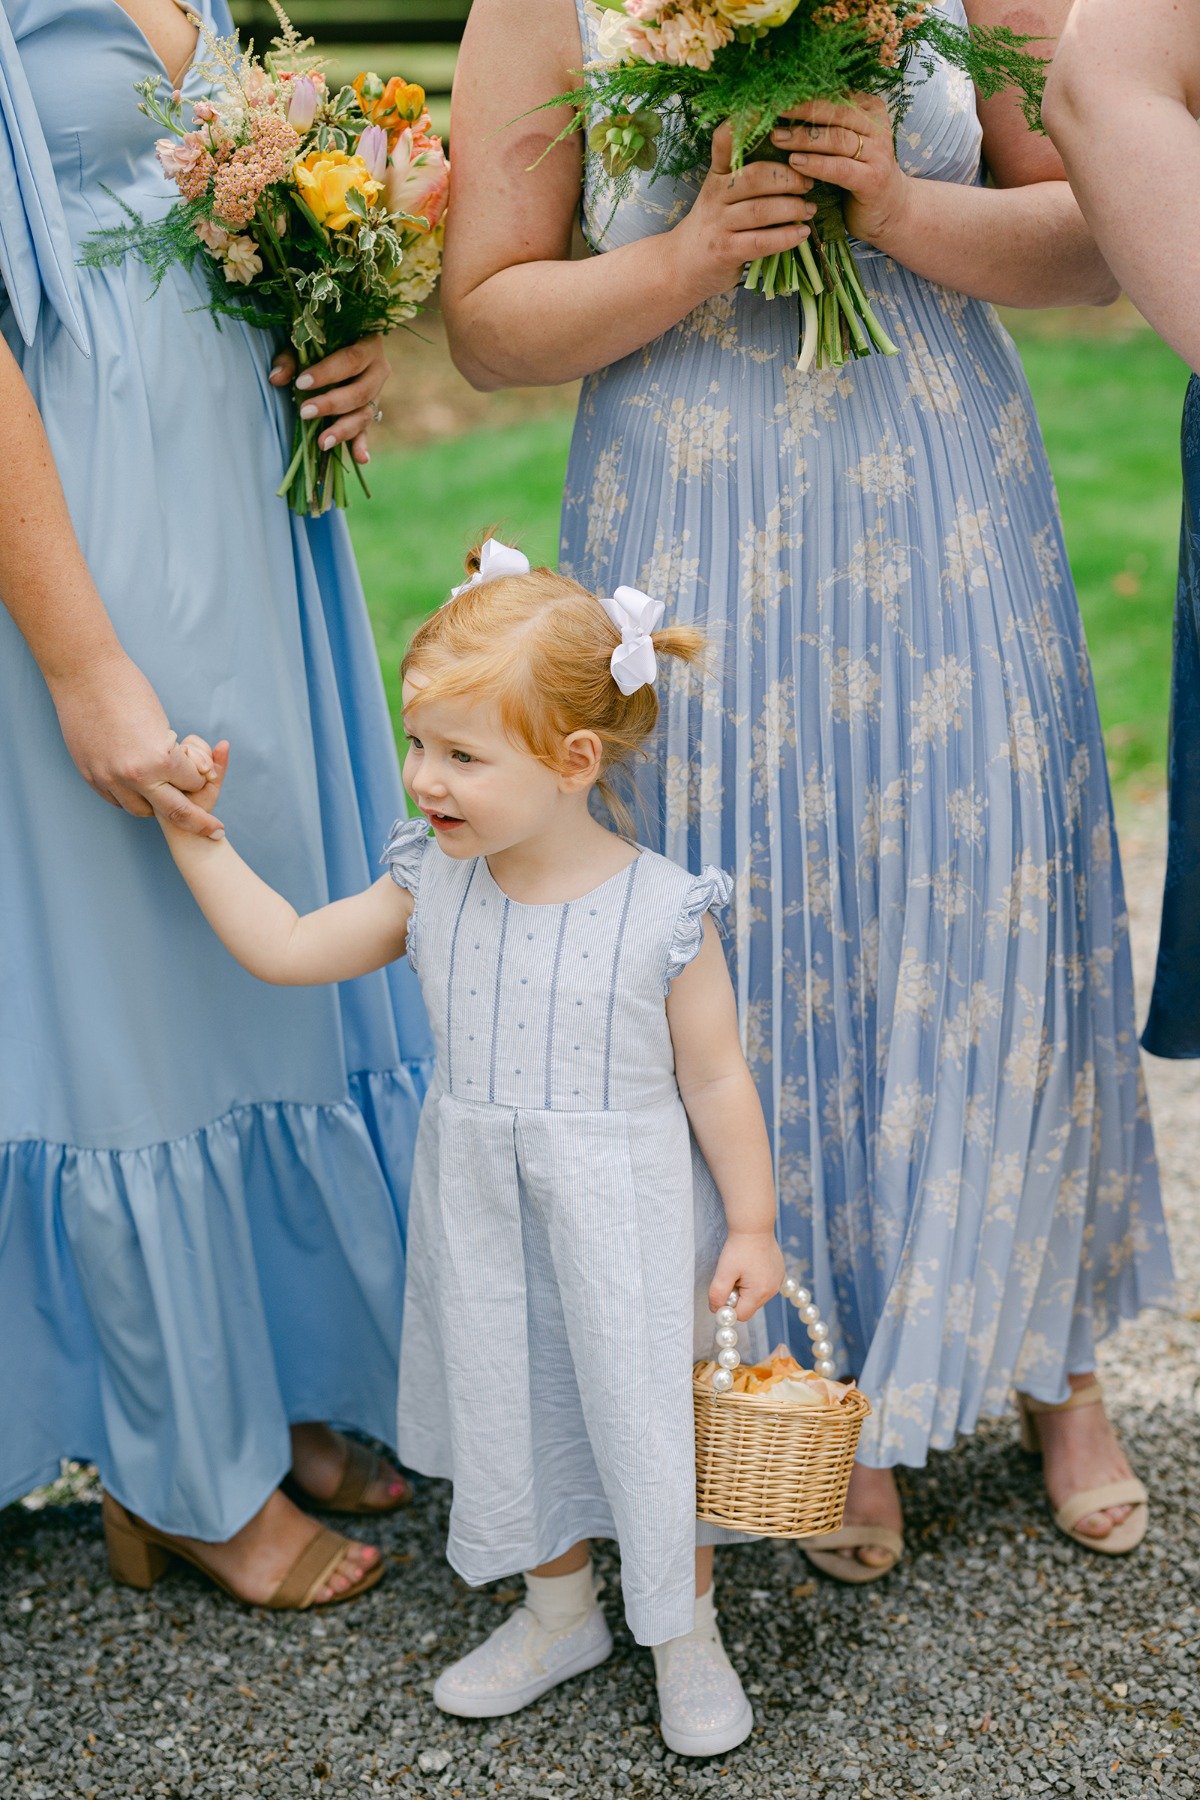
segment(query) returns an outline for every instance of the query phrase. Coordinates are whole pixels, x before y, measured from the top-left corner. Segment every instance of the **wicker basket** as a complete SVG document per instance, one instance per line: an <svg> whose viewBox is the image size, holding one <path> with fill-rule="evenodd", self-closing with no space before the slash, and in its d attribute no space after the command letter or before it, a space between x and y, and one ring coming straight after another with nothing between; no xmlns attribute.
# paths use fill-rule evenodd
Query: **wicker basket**
<svg viewBox="0 0 1200 1800"><path fill-rule="evenodd" d="M781 1538L815 1536L840 1529L861 1427L872 1410L864 1394L852 1390L837 1406L815 1407L762 1395L716 1391L699 1363L693 1381L697 1477L697 1514L700 1519L741 1532ZM810 1335L822 1328L818 1317L810 1324ZM816 1314L810 1301L806 1311Z"/></svg>
<svg viewBox="0 0 1200 1800"><path fill-rule="evenodd" d="M774 1537L805 1537L839 1530L861 1425L871 1410L864 1396L854 1391L835 1407L808 1407L796 1402L772 1402L770 1395L718 1394L699 1376L693 1382L696 1440L698 1518L739 1531Z"/></svg>

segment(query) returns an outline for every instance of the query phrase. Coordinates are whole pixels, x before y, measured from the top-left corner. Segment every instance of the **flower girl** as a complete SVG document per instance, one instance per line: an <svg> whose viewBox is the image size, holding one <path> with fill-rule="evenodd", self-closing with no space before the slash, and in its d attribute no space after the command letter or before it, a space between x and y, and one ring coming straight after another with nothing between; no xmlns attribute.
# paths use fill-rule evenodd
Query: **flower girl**
<svg viewBox="0 0 1200 1800"><path fill-rule="evenodd" d="M591 1571L589 1538L618 1540L626 1618L637 1641L653 1646L664 1740L679 1754L720 1754L751 1731L752 1711L721 1643L712 1600L712 1532L696 1524L691 1379L696 1333L736 1289L744 1321L780 1288L770 1155L760 1105L740 1048L732 987L712 919L731 893L729 877L710 867L696 877L599 822L588 805L594 788L623 816L610 780L656 727L658 658L698 659L704 640L691 628L658 629L663 605L627 587L602 600L492 540L467 560L471 578L417 631L403 665L407 788L422 816L396 824L383 856L388 872L366 892L301 917L236 855L231 845L166 829L172 853L215 931L248 971L272 983L344 982L407 952L421 983L437 1045L437 1069L420 1124L411 1200L398 1440L406 1464L454 1483L448 1554L459 1574L475 1585L525 1572L527 1599L480 1646L440 1675L433 1698L446 1711L475 1718L510 1713L609 1656L613 1644ZM229 752L219 745L208 803L215 803Z"/></svg>

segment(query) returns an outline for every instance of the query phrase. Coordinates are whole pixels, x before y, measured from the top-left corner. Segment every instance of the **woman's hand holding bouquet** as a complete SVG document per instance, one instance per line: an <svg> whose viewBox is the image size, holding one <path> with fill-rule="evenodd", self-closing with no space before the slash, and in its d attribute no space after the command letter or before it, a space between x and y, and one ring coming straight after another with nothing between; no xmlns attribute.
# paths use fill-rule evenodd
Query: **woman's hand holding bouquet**
<svg viewBox="0 0 1200 1800"><path fill-rule="evenodd" d="M386 371L376 338L414 315L431 293L439 275L450 172L441 141L431 132L423 88L366 72L335 93L328 88L319 58L275 4L282 32L262 59L206 32L204 63L211 96L195 104L186 123L181 91L162 97L160 80L140 83L141 109L170 133L157 143L160 164L179 189L181 201L156 222L131 216L123 227L92 235L83 260L95 266L137 253L160 280L171 264L202 261L209 278L211 311L288 335L297 366L326 390L349 379L351 385L305 399L297 422L292 459L280 488L298 512L315 514L345 502L345 440L355 440L355 470L367 460L365 436ZM277 362L274 380L290 378L290 364Z"/></svg>
<svg viewBox="0 0 1200 1800"><path fill-rule="evenodd" d="M801 307L800 367L837 367L850 357L896 351L872 310L851 251L849 231L867 235L887 225L889 209L900 203L904 181L891 148L894 121L904 113L908 72L941 58L969 74L982 98L1015 86L1031 123L1037 119L1045 68L1008 29L974 30L956 24L926 0L596 0L602 11L598 58L583 70L582 86L545 104L573 106L574 117L563 133L584 129L589 152L605 166L618 196L636 170L675 178L705 169L711 138L715 156L698 205L708 214L712 177L726 180L726 221L747 248L745 285L769 298L795 294ZM779 203L800 190L766 186L761 172L739 187L765 160L803 156L792 168L810 181L813 227L802 231ZM773 129L781 120L806 122L815 132L807 147ZM712 134L728 120L728 140Z"/></svg>

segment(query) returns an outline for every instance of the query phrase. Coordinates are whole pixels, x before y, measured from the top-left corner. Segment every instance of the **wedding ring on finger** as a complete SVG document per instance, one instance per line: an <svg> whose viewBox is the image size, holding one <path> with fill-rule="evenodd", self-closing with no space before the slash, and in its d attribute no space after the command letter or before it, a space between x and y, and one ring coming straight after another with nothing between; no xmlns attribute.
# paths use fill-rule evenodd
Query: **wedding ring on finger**
<svg viewBox="0 0 1200 1800"><path fill-rule="evenodd" d="M855 134L858 140L857 147L852 160L860 160L865 144L865 139L862 133L856 131Z"/></svg>

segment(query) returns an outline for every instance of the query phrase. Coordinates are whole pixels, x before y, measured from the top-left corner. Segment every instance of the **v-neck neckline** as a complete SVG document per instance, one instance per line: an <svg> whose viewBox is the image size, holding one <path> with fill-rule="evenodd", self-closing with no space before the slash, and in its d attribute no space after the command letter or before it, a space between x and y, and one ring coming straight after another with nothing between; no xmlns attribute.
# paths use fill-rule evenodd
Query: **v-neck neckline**
<svg viewBox="0 0 1200 1800"><path fill-rule="evenodd" d="M199 26L192 53L183 69L176 75L171 74L158 50L140 23L120 0L109 0L110 5L122 14L131 29L142 41L162 78L175 90L181 89L193 71L199 54L202 36ZM192 14L202 22L204 16L192 0L173 0L178 8L186 16Z"/></svg>

